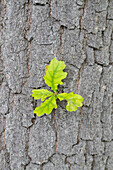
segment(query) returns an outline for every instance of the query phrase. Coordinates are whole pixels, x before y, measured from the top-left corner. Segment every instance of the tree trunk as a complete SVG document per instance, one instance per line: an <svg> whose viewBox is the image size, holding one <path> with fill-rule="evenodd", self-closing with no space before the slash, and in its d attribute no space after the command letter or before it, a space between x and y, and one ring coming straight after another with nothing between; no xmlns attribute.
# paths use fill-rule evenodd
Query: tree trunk
<svg viewBox="0 0 113 170"><path fill-rule="evenodd" d="M113 12L113 0L0 0L0 170L113 170L113 108L112 104L113 100ZM33 89L42 88L48 88L43 79L45 72L45 66L55 57L59 60L64 60L67 66L66 70L68 74L61 89L65 92L73 92L82 95L84 99L83 107L75 112L66 112L66 102L58 102L58 108L49 115L40 117L35 116L33 112L34 108L41 103L32 99L31 95Z"/></svg>

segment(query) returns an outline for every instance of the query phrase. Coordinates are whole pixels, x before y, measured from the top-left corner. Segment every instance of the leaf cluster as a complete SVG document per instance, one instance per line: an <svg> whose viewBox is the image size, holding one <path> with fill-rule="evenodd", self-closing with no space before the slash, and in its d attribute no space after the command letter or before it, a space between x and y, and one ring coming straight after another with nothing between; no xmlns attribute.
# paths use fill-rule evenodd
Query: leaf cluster
<svg viewBox="0 0 113 170"><path fill-rule="evenodd" d="M58 98L60 101L65 100L67 101L67 105L66 107L67 111L71 111L69 112L76 111L77 109L77 107L82 107L83 97L77 94L73 94L73 92L67 93L62 93L58 94L58 87L59 83L61 85L63 84L62 80L67 77L67 72L65 72L63 71L66 66L64 62L65 61L58 61L55 57L54 60L53 58L48 66L46 66L46 75L44 77L45 83L50 87L52 91L48 91L47 89L35 89L31 92L33 92L32 97L34 97L35 100L40 99L42 100L40 101L44 101L41 105L35 108L34 113L38 116L42 116L43 114L47 114L47 115L51 113L53 109L56 109L57 107L56 99Z"/></svg>

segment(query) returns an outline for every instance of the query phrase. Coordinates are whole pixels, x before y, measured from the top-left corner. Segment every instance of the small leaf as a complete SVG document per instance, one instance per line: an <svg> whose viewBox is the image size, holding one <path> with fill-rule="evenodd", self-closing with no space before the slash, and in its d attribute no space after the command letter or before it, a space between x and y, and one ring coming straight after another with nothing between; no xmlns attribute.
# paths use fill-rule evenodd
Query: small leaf
<svg viewBox="0 0 113 170"><path fill-rule="evenodd" d="M40 89L42 90L38 89L39 90L35 89L31 91L33 92L32 96L32 98L33 96L35 100L40 99L42 100L40 101L44 101L47 97L49 97L53 95L53 92L51 92L46 89Z"/></svg>
<svg viewBox="0 0 113 170"><path fill-rule="evenodd" d="M52 96L43 103L41 103L41 105L35 108L34 113L36 113L37 116L41 116L46 113L47 115L51 113L54 107L56 110L57 106L56 101L56 96L54 95Z"/></svg>
<svg viewBox="0 0 113 170"><path fill-rule="evenodd" d="M67 111L71 111L70 112L78 110L77 109L77 107L81 107L83 104L82 105L83 99L83 97L77 94L73 94L73 92L69 93L70 94L66 93L62 93L57 95L57 97L58 97L60 101L65 100L67 100L68 103L66 107Z"/></svg>
<svg viewBox="0 0 113 170"><path fill-rule="evenodd" d="M44 77L45 82L50 88L51 86L51 88L55 93L57 90L57 88L58 84L62 85L63 83L61 80L65 78L67 75L67 73L65 72L63 72L63 70L66 66L64 62L65 61L58 61L55 57L53 60L52 59L50 63L47 67L46 65L47 70L46 71L46 75Z"/></svg>

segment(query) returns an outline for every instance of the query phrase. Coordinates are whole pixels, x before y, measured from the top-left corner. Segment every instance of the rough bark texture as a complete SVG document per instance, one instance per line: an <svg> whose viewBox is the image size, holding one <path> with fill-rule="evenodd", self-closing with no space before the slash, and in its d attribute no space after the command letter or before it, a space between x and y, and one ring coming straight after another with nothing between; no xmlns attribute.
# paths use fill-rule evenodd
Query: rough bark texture
<svg viewBox="0 0 113 170"><path fill-rule="evenodd" d="M0 170L113 170L113 85L113 0L0 0ZM33 88L40 88L47 87L43 79L45 72L45 67L54 56L59 60L64 60L67 65L66 70L69 76L64 80L63 91L77 93L83 96L84 100L84 106L73 113L67 112L65 108L66 102L59 102L58 109L50 115L39 118L34 115L33 111L37 104L40 105L39 101L36 103L31 96Z"/></svg>

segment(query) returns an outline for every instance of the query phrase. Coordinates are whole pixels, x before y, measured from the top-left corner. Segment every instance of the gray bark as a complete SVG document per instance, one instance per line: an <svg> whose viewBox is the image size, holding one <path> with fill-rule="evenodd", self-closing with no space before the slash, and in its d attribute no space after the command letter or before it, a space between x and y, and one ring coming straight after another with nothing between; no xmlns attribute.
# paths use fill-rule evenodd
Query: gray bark
<svg viewBox="0 0 113 170"><path fill-rule="evenodd" d="M113 170L113 81L113 0L0 0L0 170L77 170ZM63 92L73 92L82 95L84 99L84 104L82 108L72 113L66 111L66 102L59 102L57 110L48 116L44 116L40 118L35 116L33 111L36 106L40 104L39 101L35 102L31 96L33 89L47 87L43 79L45 72L45 66L55 57L59 60L64 60L67 66L68 77L63 82Z"/></svg>

